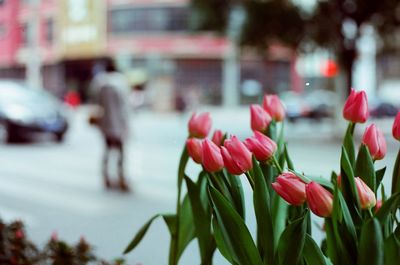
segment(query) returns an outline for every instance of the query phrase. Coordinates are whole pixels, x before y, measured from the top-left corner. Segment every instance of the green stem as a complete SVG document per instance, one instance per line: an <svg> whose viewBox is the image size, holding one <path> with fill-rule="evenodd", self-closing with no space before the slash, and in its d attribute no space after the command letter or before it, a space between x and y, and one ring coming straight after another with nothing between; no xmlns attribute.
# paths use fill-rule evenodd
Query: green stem
<svg viewBox="0 0 400 265"><path fill-rule="evenodd" d="M213 173L209 172L209 174L211 181L216 187L218 191L222 194L226 194L225 193L224 189L225 190L223 186L219 180L219 179L216 173Z"/></svg>
<svg viewBox="0 0 400 265"><path fill-rule="evenodd" d="M178 257L179 233L180 220L181 204L182 182L183 181L184 173L188 159L188 154L187 150L186 145L185 145L181 155L178 171L178 182L177 180L178 188L178 192L176 204L176 218L175 222L176 226L175 229L175 233L171 233L171 243L169 256L169 265L175 265L179 262L178 261L177 255Z"/></svg>
<svg viewBox="0 0 400 265"><path fill-rule="evenodd" d="M275 156L272 156L272 161L274 165L277 169L279 174L282 174L283 172L283 171L277 160Z"/></svg>
<svg viewBox="0 0 400 265"><path fill-rule="evenodd" d="M355 127L356 123L350 122L349 121L348 130L350 133L352 137L354 135Z"/></svg>
<svg viewBox="0 0 400 265"><path fill-rule="evenodd" d="M245 172L245 174L252 188L253 191L255 186L255 185L253 180L249 172Z"/></svg>
<svg viewBox="0 0 400 265"><path fill-rule="evenodd" d="M373 218L373 214L371 208L368 208L368 212L370 217Z"/></svg>

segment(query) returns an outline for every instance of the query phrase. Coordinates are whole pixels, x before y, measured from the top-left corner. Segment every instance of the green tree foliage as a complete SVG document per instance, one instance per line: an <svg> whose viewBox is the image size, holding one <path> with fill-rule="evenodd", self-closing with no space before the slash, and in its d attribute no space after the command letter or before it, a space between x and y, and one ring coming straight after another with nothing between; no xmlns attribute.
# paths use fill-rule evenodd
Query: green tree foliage
<svg viewBox="0 0 400 265"><path fill-rule="evenodd" d="M230 8L234 5L241 5L248 15L241 35L241 44L245 46L262 47L264 51L269 42L277 41L294 48L298 48L306 43L326 48L333 52L338 60L345 75L347 83L346 87L350 90L352 67L357 56L356 49L356 43L360 36L362 26L368 24L373 26L386 47L393 48L394 44L398 43L398 34L394 34L400 25L400 0L317 0L313 10L307 12L300 6L293 3L296 1L284 0L192 0L192 28L196 30L215 30L219 32L224 32L228 23Z"/></svg>

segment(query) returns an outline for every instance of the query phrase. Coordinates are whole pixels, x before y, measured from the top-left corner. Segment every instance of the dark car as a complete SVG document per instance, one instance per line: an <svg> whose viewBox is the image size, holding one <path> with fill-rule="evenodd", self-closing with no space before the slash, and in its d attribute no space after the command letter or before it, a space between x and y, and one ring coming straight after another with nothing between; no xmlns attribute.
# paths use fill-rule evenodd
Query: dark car
<svg viewBox="0 0 400 265"><path fill-rule="evenodd" d="M58 142L62 141L66 132L68 127L68 123L63 111L63 106L60 101L49 93L42 89L36 89L28 87L25 83L12 80L0 80L0 127L7 142L15 142L26 138L34 133L48 133L53 134Z"/></svg>

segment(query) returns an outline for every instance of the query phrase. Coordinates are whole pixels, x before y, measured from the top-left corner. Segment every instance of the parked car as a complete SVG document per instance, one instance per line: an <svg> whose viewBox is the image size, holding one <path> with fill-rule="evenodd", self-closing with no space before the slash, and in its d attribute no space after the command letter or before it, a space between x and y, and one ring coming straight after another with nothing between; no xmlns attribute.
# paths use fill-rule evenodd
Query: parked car
<svg viewBox="0 0 400 265"><path fill-rule="evenodd" d="M335 104L338 101L337 96L334 92L320 89L316 89L311 91L305 95L305 100L310 109L309 115L307 116L311 119L314 119L319 120L319 119L332 117L334 112Z"/></svg>
<svg viewBox="0 0 400 265"><path fill-rule="evenodd" d="M377 97L375 97L369 101L369 105L370 111L371 116L377 118L392 117L396 116L396 115L399 110L393 103L389 102Z"/></svg>
<svg viewBox="0 0 400 265"><path fill-rule="evenodd" d="M28 87L24 82L16 80L0 80L0 128L7 142L15 142L28 137L33 133L49 133L55 136L56 141L62 142L68 127L68 123L64 112L62 103L59 100L43 89L36 89Z"/></svg>
<svg viewBox="0 0 400 265"><path fill-rule="evenodd" d="M295 122L300 119L308 117L311 109L310 108L307 103L304 99L301 94L296 93L292 91L287 91L280 94L280 97L286 109L287 114L287 118L288 118L290 122Z"/></svg>

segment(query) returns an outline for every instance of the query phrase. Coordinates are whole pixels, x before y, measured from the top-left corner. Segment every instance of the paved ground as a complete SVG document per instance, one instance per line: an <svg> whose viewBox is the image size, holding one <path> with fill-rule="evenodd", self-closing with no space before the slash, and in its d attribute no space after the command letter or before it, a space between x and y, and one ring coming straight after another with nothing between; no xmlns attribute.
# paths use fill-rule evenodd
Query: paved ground
<svg viewBox="0 0 400 265"><path fill-rule="evenodd" d="M0 215L3 219L10 220L20 218L27 223L28 233L37 243L42 244L47 240L52 232L56 231L62 239L75 243L82 234L95 245L100 256L109 258L118 257L137 229L152 215L159 212L170 212L174 210L176 183L176 171L178 160L186 132L187 115L161 114L142 112L132 117L134 126L128 149L127 168L134 193L126 194L104 191L99 177L102 146L101 138L96 130L85 123L85 110L81 110L71 116L71 127L65 143L60 145L47 141L32 144L12 145L0 145ZM329 176L331 169L337 169L340 142L331 140L332 125L326 122L321 124L303 122L286 126L292 158L299 169L314 175ZM154 225L138 249L127 257L131 264L162 265L167 263L168 247L168 233L162 222L158 221ZM244 138L250 135L247 107L233 110L211 109L214 120L215 128L221 128ZM195 242L183 256L181 264L196 264L198 260ZM389 152L385 162L392 165L399 144L389 139L388 145ZM391 121L380 121L386 132L390 131ZM250 227L254 226L254 219L249 211L248 216ZM191 164L188 172L197 172L198 168ZM390 182L390 174L386 174L385 186ZM215 264L226 264L220 257Z"/></svg>

